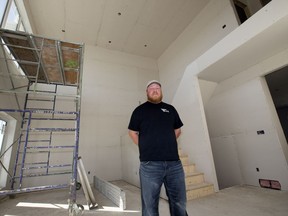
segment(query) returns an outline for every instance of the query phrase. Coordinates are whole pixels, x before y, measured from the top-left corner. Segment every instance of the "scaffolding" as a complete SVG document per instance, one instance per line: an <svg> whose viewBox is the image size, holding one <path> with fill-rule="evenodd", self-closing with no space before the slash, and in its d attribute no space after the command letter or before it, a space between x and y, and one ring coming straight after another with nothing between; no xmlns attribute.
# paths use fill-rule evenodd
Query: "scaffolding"
<svg viewBox="0 0 288 216"><path fill-rule="evenodd" d="M19 117L19 130L17 134L18 138L0 154L0 160L10 148L14 150L14 165L6 168L1 161L0 167L6 172L10 182L10 188L0 191L0 195L13 195L20 193L65 188L69 188L69 214L78 215L76 200L76 190L78 186L77 177L77 166L79 142L80 114L80 101L84 45L56 40L33 35L22 32L17 32L4 29L0 29L0 64L1 68L0 75L2 82L0 89L0 95L14 100L16 105L11 108L7 107L0 107L0 111Z"/></svg>

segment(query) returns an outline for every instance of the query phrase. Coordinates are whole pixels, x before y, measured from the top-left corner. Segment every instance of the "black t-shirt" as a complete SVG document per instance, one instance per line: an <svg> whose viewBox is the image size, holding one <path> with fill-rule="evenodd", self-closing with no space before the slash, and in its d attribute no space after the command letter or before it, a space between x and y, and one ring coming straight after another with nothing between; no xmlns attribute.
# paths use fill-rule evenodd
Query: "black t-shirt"
<svg viewBox="0 0 288 216"><path fill-rule="evenodd" d="M173 106L163 102L156 104L147 101L139 106L133 111L128 128L128 129L139 132L139 143L140 161L166 161L179 160L177 142L174 130L184 126L176 110Z"/></svg>

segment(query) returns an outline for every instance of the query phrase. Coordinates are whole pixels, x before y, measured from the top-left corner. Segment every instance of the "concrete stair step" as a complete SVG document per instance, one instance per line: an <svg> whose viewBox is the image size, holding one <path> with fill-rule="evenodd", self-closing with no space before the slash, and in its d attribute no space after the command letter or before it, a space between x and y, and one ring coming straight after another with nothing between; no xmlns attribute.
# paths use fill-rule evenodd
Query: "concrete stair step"
<svg viewBox="0 0 288 216"><path fill-rule="evenodd" d="M185 177L185 181L186 187L190 185L203 183L204 181L204 175L203 173L195 172L194 173L186 175Z"/></svg>
<svg viewBox="0 0 288 216"><path fill-rule="evenodd" d="M180 157L179 155L182 165L189 165L189 159L188 155L181 155Z"/></svg>
<svg viewBox="0 0 288 216"><path fill-rule="evenodd" d="M185 180L186 190L187 200L191 200L209 195L215 193L214 186L215 185L205 182L204 173L198 172L196 170L196 165L189 162L189 156L182 151L179 147L178 152L179 156L182 163L185 175Z"/></svg>
<svg viewBox="0 0 288 216"><path fill-rule="evenodd" d="M183 167L185 175L190 175L196 172L196 168L195 164L190 164L186 165L183 165Z"/></svg>
<svg viewBox="0 0 288 216"><path fill-rule="evenodd" d="M204 183L195 184L186 186L186 192L187 200L190 200L202 197L209 195L214 194L214 185L209 183L203 182Z"/></svg>

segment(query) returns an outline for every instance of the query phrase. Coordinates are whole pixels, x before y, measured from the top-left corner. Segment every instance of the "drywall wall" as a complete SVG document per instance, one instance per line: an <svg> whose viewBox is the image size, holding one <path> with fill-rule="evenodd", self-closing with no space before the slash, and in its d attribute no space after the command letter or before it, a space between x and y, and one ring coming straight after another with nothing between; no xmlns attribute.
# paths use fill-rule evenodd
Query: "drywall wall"
<svg viewBox="0 0 288 216"><path fill-rule="evenodd" d="M242 183L259 186L259 179L265 179L278 180L281 184L284 190L288 189L287 179L288 177L288 170L287 163L279 138L275 122L279 121L275 112L270 111L273 104L264 78L258 77L242 84L213 96L205 108L207 116L207 121L209 126L209 130L219 183L219 187L223 188Z"/></svg>
<svg viewBox="0 0 288 216"><path fill-rule="evenodd" d="M232 78L228 81L223 81L220 86L215 83L198 83L195 77L200 72L207 67L211 66L209 71L211 75L216 74L221 74L221 71L214 70L211 64L221 58L220 53L227 48L232 50L238 47L237 43L229 43L230 36L235 40L241 36L237 34L230 34L212 47L203 55L193 61L183 69L178 65L185 65L182 60L177 61L179 56L182 58L191 55L183 49L179 51L187 41L183 40L183 35L189 34L186 30L183 33L169 48L159 59L159 70L161 82L169 85L169 97L173 98L172 101L175 106L179 108L181 116L184 116L184 122L183 133L180 139L180 145L187 150L189 155L198 167L202 168L205 174L209 173L207 179L212 182L216 182L211 169L213 170L213 157L209 149L210 142L206 123L205 114L203 114L203 104L206 106L212 96L212 99L216 93L224 92L228 92L235 87L235 84L244 83L252 79L251 76L263 74L287 64L287 52L279 49L278 53L272 52L263 60L255 62L249 65L241 65L241 67L248 70L240 71L236 68L239 72ZM231 175L226 172L225 167L217 172L221 187L226 186L244 183L255 184L255 175L250 177L247 172L243 173L242 166L238 159L240 153L234 144L229 146L231 137L226 138L228 139L222 140L223 148L227 148L231 154L221 163L234 168L229 170ZM287 158L287 144L284 136L278 121L273 122L275 129L273 139L278 140L278 152L281 159L277 162L281 167L281 171L275 175L282 179L286 176L279 173L286 170L287 163L284 158ZM225 116L223 111L222 118L212 126L219 128L223 127L229 130L229 126L226 123L230 117L228 111ZM221 99L218 104L212 110L213 116L217 116L217 112L221 112ZM269 119L276 120L274 108L274 113L269 102ZM263 10L253 21L262 16L267 16ZM261 176L265 175L263 172L267 173L265 169L273 169L267 165L262 171ZM267 94L265 88L261 85L261 89L267 100ZM284 3L281 1L274 3L275 8L280 6ZM238 28L252 33L246 26L242 26ZM214 145L212 147L216 154L222 150L221 148L215 150ZM249 164L245 164L245 166L252 166L254 161ZM223 89L223 86L230 87L230 89ZM237 118L232 121L237 125ZM206 53L214 53L207 57ZM273 16L268 16L270 22ZM254 121L259 120L251 118L250 121ZM215 162L222 158L218 157L215 160ZM272 175L276 168L268 175ZM210 135L211 140L216 138ZM198 92L201 86L201 93ZM229 52L225 54L229 57ZM257 97L253 99L257 102ZM249 39L248 35L245 40ZM193 52L192 46L190 51ZM222 173L225 174L223 179ZM176 70L180 68L180 72ZM246 135L245 138L250 139ZM211 4L216 2L211 1ZM179 48L178 53L176 48ZM215 92L212 91L215 87ZM284 182L283 187L286 187ZM191 35L192 42L193 35ZM185 121L188 121L188 125ZM212 128L209 124L209 128ZM181 52L183 51L186 55Z"/></svg>
<svg viewBox="0 0 288 216"><path fill-rule="evenodd" d="M179 144L183 152L187 153L191 162L195 163L198 171L204 172L206 182L213 183L216 191L218 190L218 186L211 147L210 142L203 105L198 78L192 73L193 71L189 66L183 77L175 95L173 102L181 115L184 125L182 128L182 132L181 136L179 140Z"/></svg>
<svg viewBox="0 0 288 216"><path fill-rule="evenodd" d="M159 74L163 87L164 99L168 102L172 101L177 88L188 65L195 60L209 49L215 44L235 29L238 25L233 9L229 0L212 0L199 14L173 43L169 47L160 57L158 60Z"/></svg>
<svg viewBox="0 0 288 216"><path fill-rule="evenodd" d="M209 101L206 103L205 108L215 163L219 185L220 189L239 184L251 184L257 186L259 178L269 178L275 180L279 180L283 188L287 190L287 181L282 180L287 177L288 147L271 97L267 86L263 76L278 69L288 65L288 48L234 76L220 83L215 90ZM257 135L257 130L261 130L264 129L265 135ZM259 167L259 172L255 169Z"/></svg>
<svg viewBox="0 0 288 216"><path fill-rule="evenodd" d="M89 178L91 182L94 175L108 181L122 178L121 161L121 136L128 133L128 124L132 110L141 103L146 101L145 87L148 80L154 79L158 79L158 68L155 60L136 56L93 46L85 46L83 74L81 105L80 149L80 153L87 172L90 171ZM134 156L138 158L138 153Z"/></svg>
<svg viewBox="0 0 288 216"><path fill-rule="evenodd" d="M139 153L138 146L134 144L128 134L124 134L126 135L121 136L121 147L122 167L122 178L123 180L128 182L133 185L140 187L139 174L139 168L140 164L139 157Z"/></svg>

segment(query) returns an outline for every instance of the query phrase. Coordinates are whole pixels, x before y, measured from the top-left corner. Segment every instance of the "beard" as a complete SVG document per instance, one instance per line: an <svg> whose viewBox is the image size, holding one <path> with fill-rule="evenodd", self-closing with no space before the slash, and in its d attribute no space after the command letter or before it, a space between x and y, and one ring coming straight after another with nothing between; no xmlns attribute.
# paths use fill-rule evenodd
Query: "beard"
<svg viewBox="0 0 288 216"><path fill-rule="evenodd" d="M160 94L155 96L153 95L151 96L147 95L147 97L148 101L156 104L161 102L162 100L162 96L163 98L162 94Z"/></svg>

